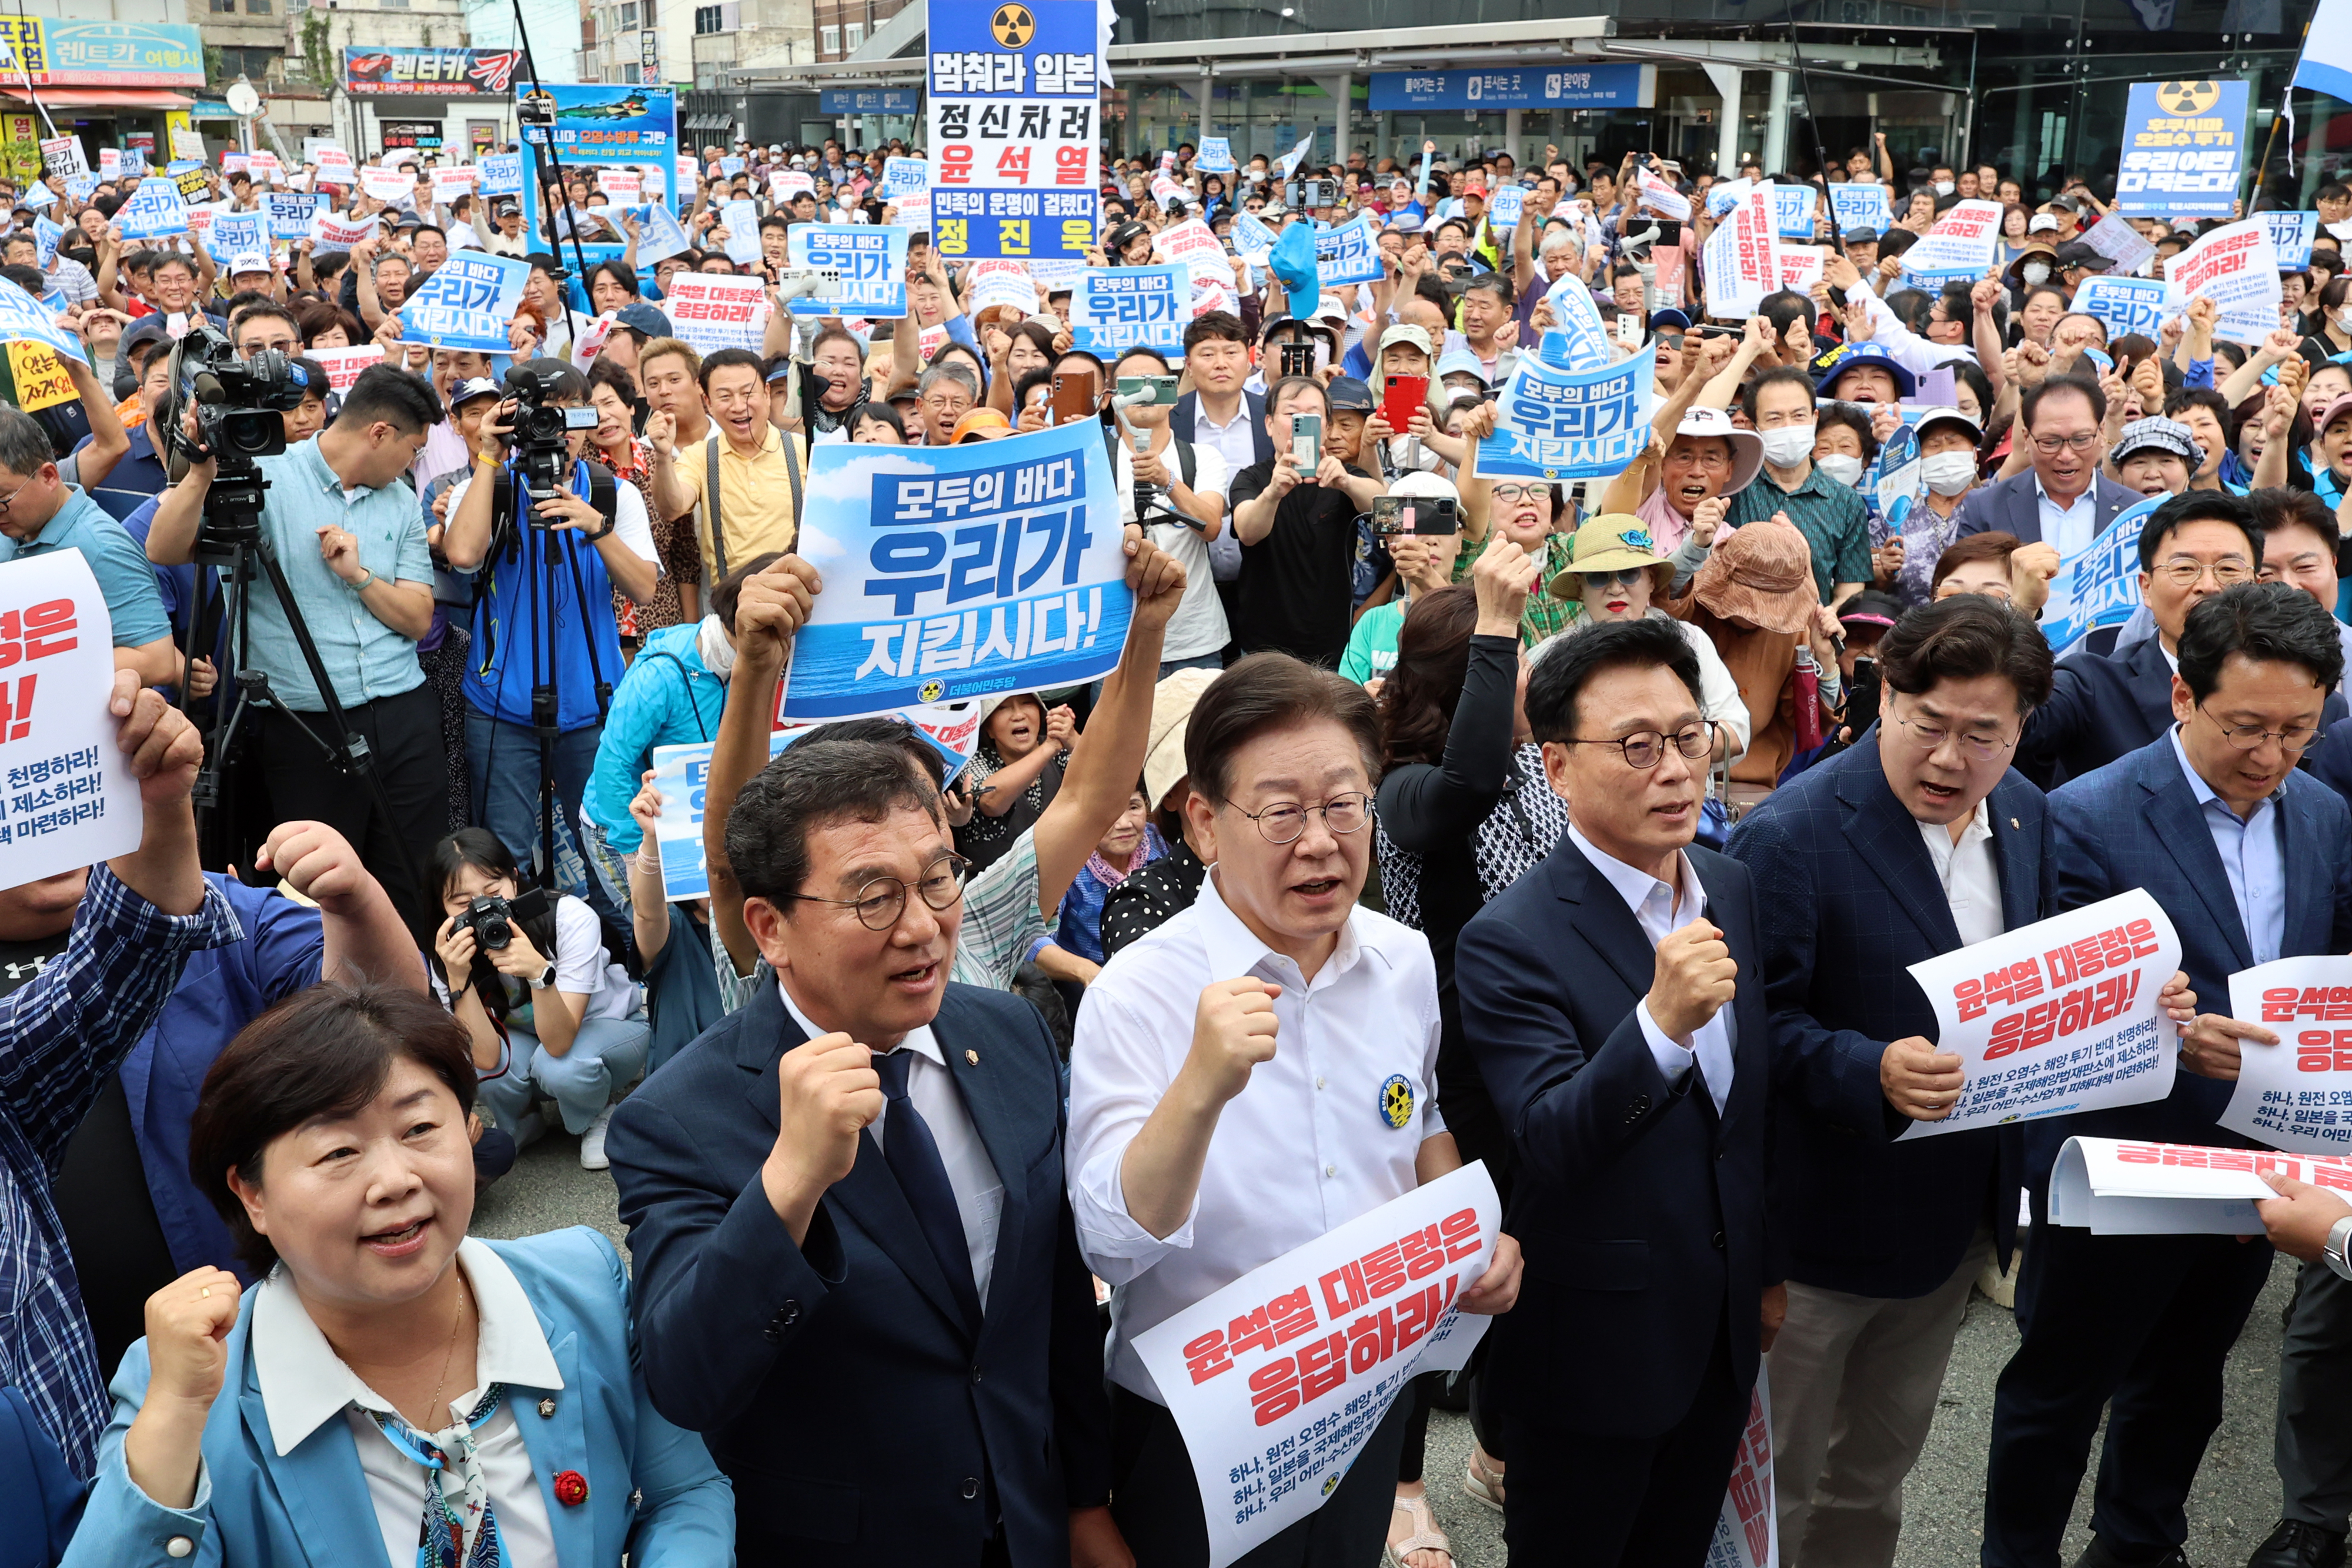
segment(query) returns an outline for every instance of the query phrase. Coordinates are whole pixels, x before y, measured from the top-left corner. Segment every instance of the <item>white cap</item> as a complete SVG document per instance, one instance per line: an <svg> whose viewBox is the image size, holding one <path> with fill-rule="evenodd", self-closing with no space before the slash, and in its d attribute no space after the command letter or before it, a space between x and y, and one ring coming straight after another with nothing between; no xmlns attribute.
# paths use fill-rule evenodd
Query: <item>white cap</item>
<svg viewBox="0 0 2352 1568"><path fill-rule="evenodd" d="M269 256L260 252L242 252L233 256L229 261L227 271L232 277L247 273L275 274Z"/></svg>
<svg viewBox="0 0 2352 1568"><path fill-rule="evenodd" d="M2057 232L2061 226L2058 219L2054 214L2036 214L2029 219L2028 233Z"/></svg>

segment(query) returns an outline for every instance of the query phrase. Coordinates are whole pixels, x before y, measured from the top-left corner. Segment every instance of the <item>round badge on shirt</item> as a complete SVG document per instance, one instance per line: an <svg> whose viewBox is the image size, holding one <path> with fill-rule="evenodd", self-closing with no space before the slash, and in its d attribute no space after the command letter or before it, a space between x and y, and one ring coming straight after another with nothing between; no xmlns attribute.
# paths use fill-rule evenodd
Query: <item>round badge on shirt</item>
<svg viewBox="0 0 2352 1568"><path fill-rule="evenodd" d="M1413 1115L1414 1097L1411 1083L1402 1074L1392 1074L1381 1086L1379 1100L1380 1112L1387 1125L1393 1129L1404 1129L1410 1123Z"/></svg>

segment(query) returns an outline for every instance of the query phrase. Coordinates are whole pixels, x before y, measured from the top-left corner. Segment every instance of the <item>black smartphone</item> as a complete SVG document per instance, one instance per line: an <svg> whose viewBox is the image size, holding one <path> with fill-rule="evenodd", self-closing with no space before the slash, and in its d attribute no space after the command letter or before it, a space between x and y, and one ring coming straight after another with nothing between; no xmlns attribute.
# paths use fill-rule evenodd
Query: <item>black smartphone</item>
<svg viewBox="0 0 2352 1568"><path fill-rule="evenodd" d="M1874 657L1863 654L1855 659L1853 674L1847 683L1846 725L1857 738L1880 716L1883 685L1878 661Z"/></svg>

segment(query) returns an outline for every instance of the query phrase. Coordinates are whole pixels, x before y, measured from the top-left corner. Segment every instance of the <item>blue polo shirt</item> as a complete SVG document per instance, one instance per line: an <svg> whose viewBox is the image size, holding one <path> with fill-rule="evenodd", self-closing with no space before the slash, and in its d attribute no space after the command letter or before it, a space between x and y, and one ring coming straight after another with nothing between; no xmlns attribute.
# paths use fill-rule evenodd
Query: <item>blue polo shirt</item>
<svg viewBox="0 0 2352 1568"><path fill-rule="evenodd" d="M79 549L96 580L111 620L113 647L142 647L171 634L153 570L140 543L82 491L68 486L67 497L58 511L33 538L21 541L0 537L0 562L34 557L67 549Z"/></svg>
<svg viewBox="0 0 2352 1568"><path fill-rule="evenodd" d="M434 580L425 526L414 490L399 479L378 488L348 493L311 439L279 456L257 459L257 465L268 482L262 517L297 603L342 706L349 708L405 693L425 682L415 641L376 619L360 595L320 559L318 529L327 525L347 529L357 538L361 562L378 579L431 586ZM275 696L291 710L318 713L325 706L310 676L286 617L273 594L265 591L250 595L248 664L269 674Z"/></svg>
<svg viewBox="0 0 2352 1568"><path fill-rule="evenodd" d="M161 494L169 483L168 474L153 444L150 423L144 421L128 430L129 450L107 476L104 483L89 487L90 498L119 522L125 520L148 499ZM77 456L88 449L94 439L87 438L74 449Z"/></svg>

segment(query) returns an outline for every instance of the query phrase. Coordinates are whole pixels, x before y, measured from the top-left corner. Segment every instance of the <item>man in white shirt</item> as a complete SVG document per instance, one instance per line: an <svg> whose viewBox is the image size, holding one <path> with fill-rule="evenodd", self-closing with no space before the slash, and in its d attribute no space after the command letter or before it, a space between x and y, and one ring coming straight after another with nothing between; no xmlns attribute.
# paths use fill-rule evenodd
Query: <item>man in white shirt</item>
<svg viewBox="0 0 2352 1568"><path fill-rule="evenodd" d="M1108 1364L1113 1388L1114 1513L1145 1564L1205 1564L1203 1508L1180 1433L1133 1345L1138 1334L1253 1270L1460 1166L1459 1154L1433 1103L1439 1029L1435 970L1425 937L1356 904L1368 869L1380 735L1371 698L1339 676L1271 653L1241 661L1203 692L1186 723L1187 824L1214 863L1194 905L1113 957L1090 988L1072 1054L1068 1176L1081 1251L1115 1290ZM1397 1402L1321 1508L1241 1561L1370 1563L1381 1552L1411 1400ZM1517 1246L1503 1237L1489 1271L1458 1302L1465 1312L1507 1312L1517 1293Z"/></svg>
<svg viewBox="0 0 2352 1568"><path fill-rule="evenodd" d="M1161 678L1180 668L1221 669L1219 654L1230 636L1211 567L1208 546L1225 533L1227 465L1216 447L1176 440L1170 428L1174 402L1133 405L1118 412L1123 423L1118 459L1122 523L1144 523L1153 543L1175 558L1185 572L1188 589L1167 631L1160 671ZM1150 349L1129 350L1112 368L1113 382L1127 376L1172 376L1165 358ZM1138 517L1135 491L1139 477L1150 495L1148 517ZM1133 434L1144 434L1148 449L1139 460L1133 450Z"/></svg>

